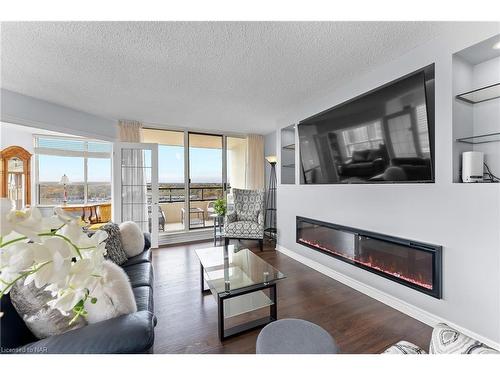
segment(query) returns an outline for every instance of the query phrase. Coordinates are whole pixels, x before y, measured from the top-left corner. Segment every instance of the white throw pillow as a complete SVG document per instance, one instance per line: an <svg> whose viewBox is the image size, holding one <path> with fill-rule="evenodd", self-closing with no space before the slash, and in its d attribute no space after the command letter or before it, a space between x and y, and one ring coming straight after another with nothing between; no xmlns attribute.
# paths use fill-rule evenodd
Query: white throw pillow
<svg viewBox="0 0 500 375"><path fill-rule="evenodd" d="M140 254L144 249L145 244L144 235L141 229L136 223L131 221L127 221L120 224L120 231L123 248L125 252L129 258Z"/></svg>
<svg viewBox="0 0 500 375"><path fill-rule="evenodd" d="M106 260L103 265L103 271L104 283L91 293L92 297L97 297L97 302L93 305L89 299L85 304L85 308L88 313L86 318L89 324L95 323L123 315L133 313L137 311L136 301L127 275L122 268L110 261Z"/></svg>

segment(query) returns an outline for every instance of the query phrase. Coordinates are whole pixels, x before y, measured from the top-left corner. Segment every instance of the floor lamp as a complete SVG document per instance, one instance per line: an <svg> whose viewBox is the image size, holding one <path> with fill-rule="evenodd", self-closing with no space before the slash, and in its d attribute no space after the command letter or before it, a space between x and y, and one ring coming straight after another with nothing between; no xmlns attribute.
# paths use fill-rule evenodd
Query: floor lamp
<svg viewBox="0 0 500 375"><path fill-rule="evenodd" d="M276 191L277 187L276 172L276 168L277 156L267 156L266 159L270 164L271 168L268 187L266 196L265 213L265 218L264 222L265 224L264 235L272 240L276 240L277 236L276 219Z"/></svg>

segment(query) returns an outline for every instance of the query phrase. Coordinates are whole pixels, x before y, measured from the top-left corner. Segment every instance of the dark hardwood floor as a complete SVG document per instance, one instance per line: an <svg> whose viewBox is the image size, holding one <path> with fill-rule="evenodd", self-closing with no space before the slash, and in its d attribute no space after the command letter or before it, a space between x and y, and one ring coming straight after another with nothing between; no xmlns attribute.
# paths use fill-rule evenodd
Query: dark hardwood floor
<svg viewBox="0 0 500 375"><path fill-rule="evenodd" d="M329 331L336 341L342 353L379 353L392 344L400 340L406 340L428 349L432 328L328 277L272 249L271 244L267 244L264 252L259 252L257 243L249 242L245 244L265 260L284 273L288 277L278 283L278 318L291 317L305 319L317 324ZM153 251L153 262L155 270L155 313L158 319L154 349L154 353L255 353L255 344L259 329L241 335L227 340L222 343L217 338L217 311L215 299L210 293L204 295L200 294L199 273L199 263L194 252L196 248L211 246L211 241L178 246L164 247Z"/></svg>

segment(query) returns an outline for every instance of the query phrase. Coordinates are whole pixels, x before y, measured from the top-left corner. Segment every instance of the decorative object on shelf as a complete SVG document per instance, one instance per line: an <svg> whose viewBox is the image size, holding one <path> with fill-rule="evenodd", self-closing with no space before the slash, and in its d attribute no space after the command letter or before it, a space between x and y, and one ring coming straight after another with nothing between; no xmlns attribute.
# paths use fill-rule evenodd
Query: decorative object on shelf
<svg viewBox="0 0 500 375"><path fill-rule="evenodd" d="M47 303L50 308L59 310L63 315L74 314L70 324L87 315L85 304L89 302L96 303L96 297L104 287L107 279L103 265L107 232L97 231L90 237L82 230L80 219L69 216L60 208L55 208L56 216L43 217L36 206L25 210L12 210L11 201L7 198L0 198L0 219L1 223L0 244L2 258L0 299L9 292L18 281L24 279L23 285L34 283L35 287L51 292L53 298Z"/></svg>
<svg viewBox="0 0 500 375"><path fill-rule="evenodd" d="M475 183L483 181L484 169L484 153L477 151L468 151L462 153L462 182L467 183Z"/></svg>
<svg viewBox="0 0 500 375"><path fill-rule="evenodd" d="M277 157L273 155L274 156L267 156L266 159L270 164L271 168L268 187L266 196L265 215L265 228L264 232L266 236L270 239L275 240L277 236L276 219L276 190L277 186L276 173L276 169Z"/></svg>
<svg viewBox="0 0 500 375"><path fill-rule="evenodd" d="M31 202L31 158L32 154L20 146L10 146L0 151L0 197L8 197L14 201L16 210L29 206Z"/></svg>
<svg viewBox="0 0 500 375"><path fill-rule="evenodd" d="M467 92L457 95L456 98L471 104L474 104L494 99L500 98L500 82L492 85L487 86Z"/></svg>
<svg viewBox="0 0 500 375"><path fill-rule="evenodd" d="M494 133L486 134L474 136L459 138L455 141L469 144L479 144L495 142L500 142L500 132L496 132Z"/></svg>
<svg viewBox="0 0 500 375"><path fill-rule="evenodd" d="M219 216L224 216L226 212L227 208L226 202L224 199L220 198L215 201L213 206L214 210L215 213Z"/></svg>
<svg viewBox="0 0 500 375"><path fill-rule="evenodd" d="M67 204L68 199L67 192L67 186L70 182L69 179L66 174L63 174L59 183L61 185L63 185L64 196L63 197L63 204Z"/></svg>

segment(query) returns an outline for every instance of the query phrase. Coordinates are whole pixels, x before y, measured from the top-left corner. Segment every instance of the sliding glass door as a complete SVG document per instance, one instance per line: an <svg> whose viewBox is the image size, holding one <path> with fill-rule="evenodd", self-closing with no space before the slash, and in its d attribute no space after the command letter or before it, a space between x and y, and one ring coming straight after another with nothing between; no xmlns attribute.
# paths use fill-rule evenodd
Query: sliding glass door
<svg viewBox="0 0 500 375"><path fill-rule="evenodd" d="M188 133L189 153L189 178L188 182L189 196L189 203L188 212L184 212L184 218L189 229L193 229L213 227L214 201L225 196L224 187L225 176L223 172L224 159L223 146L224 137L220 135L212 135L197 133Z"/></svg>
<svg viewBox="0 0 500 375"><path fill-rule="evenodd" d="M231 188L245 188L247 142L244 137L217 135L192 132L180 130L143 129L142 133L144 142L158 144L158 168L159 190L158 230L160 236L172 233L213 227L214 201L219 198L227 198L230 209L232 200Z"/></svg>

